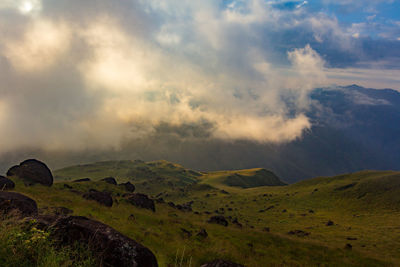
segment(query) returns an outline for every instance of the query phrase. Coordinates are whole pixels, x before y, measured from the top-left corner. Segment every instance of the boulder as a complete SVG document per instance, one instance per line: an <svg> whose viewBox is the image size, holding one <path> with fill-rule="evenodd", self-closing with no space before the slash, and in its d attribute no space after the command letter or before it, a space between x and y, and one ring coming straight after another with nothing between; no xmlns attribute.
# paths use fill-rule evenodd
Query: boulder
<svg viewBox="0 0 400 267"><path fill-rule="evenodd" d="M288 234L291 235L295 235L299 237L305 237L310 235L310 233L308 232L306 232L302 230L291 230L293 231L289 231Z"/></svg>
<svg viewBox="0 0 400 267"><path fill-rule="evenodd" d="M233 224L240 228L244 227L243 226L238 220L237 218L234 218L232 221Z"/></svg>
<svg viewBox="0 0 400 267"><path fill-rule="evenodd" d="M114 229L100 222L83 217L77 216L71 216L57 219L57 221L50 226L51 237L62 245L71 245L77 242L81 242L87 245L99 261L99 266L139 267L141 266L152 267L157 267L158 263L154 255L149 249L120 233Z"/></svg>
<svg viewBox="0 0 400 267"><path fill-rule="evenodd" d="M218 259L220 260L215 260L212 262L201 265L201 267L244 267L243 265L239 264L224 260L222 260Z"/></svg>
<svg viewBox="0 0 400 267"><path fill-rule="evenodd" d="M183 238L190 238L192 235L192 233L188 230L184 228L181 228L181 233Z"/></svg>
<svg viewBox="0 0 400 267"><path fill-rule="evenodd" d="M64 184L63 187L67 189L73 189L73 187L67 184Z"/></svg>
<svg viewBox="0 0 400 267"><path fill-rule="evenodd" d="M74 180L72 182L76 183L85 182L89 182L92 180L89 178L84 178L80 179Z"/></svg>
<svg viewBox="0 0 400 267"><path fill-rule="evenodd" d="M106 192L100 192L96 190L92 189L90 189L89 192L85 193L82 197L88 200L94 200L100 204L109 207L111 207L113 203L113 200L110 193Z"/></svg>
<svg viewBox="0 0 400 267"><path fill-rule="evenodd" d="M5 177L1 176L0 177L0 191L4 190L8 190L16 188L15 187L15 183L11 180Z"/></svg>
<svg viewBox="0 0 400 267"><path fill-rule="evenodd" d="M37 205L35 201L28 197L19 193L13 192L8 192L0 191L0 215L6 216L15 213L15 215L21 217L25 217L37 215L38 211Z"/></svg>
<svg viewBox="0 0 400 267"><path fill-rule="evenodd" d="M39 161L35 159L29 159L24 161L17 166L10 168L7 173L7 176L16 176L23 180L26 185L41 184L47 186L51 186L53 183L53 176L49 168L44 163Z"/></svg>
<svg viewBox="0 0 400 267"><path fill-rule="evenodd" d="M135 194L129 194L127 197L128 202L132 204L137 207L142 208L149 209L155 212L155 206L154 201L147 196L148 195L137 193L133 193Z"/></svg>
<svg viewBox="0 0 400 267"><path fill-rule="evenodd" d="M119 184L119 186L121 186L128 192L134 193L133 192L135 191L135 186L133 184L128 181L129 182Z"/></svg>
<svg viewBox="0 0 400 267"><path fill-rule="evenodd" d="M155 199L156 203L162 204L166 202L165 201L162 197L160 198Z"/></svg>
<svg viewBox="0 0 400 267"><path fill-rule="evenodd" d="M106 183L114 185L117 185L117 182L115 178L111 177L107 177L100 180L101 181L106 182Z"/></svg>
<svg viewBox="0 0 400 267"><path fill-rule="evenodd" d="M225 218L225 217L220 215L218 216L212 216L208 221L208 223L213 223L222 225L226 227L227 225L228 227L228 222Z"/></svg>
<svg viewBox="0 0 400 267"><path fill-rule="evenodd" d="M12 176L16 176L19 168L19 165L16 165L12 167L8 170L6 174L8 177Z"/></svg>
<svg viewBox="0 0 400 267"><path fill-rule="evenodd" d="M206 230L204 229L202 229L195 235L202 238L207 238L208 236L208 234Z"/></svg>

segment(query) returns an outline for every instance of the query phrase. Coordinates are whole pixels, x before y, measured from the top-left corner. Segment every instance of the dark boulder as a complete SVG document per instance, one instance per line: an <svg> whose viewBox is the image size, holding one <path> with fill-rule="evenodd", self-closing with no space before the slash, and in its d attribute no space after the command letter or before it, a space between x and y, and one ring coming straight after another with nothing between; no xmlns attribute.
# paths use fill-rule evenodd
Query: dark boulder
<svg viewBox="0 0 400 267"><path fill-rule="evenodd" d="M73 189L73 187L67 184L64 184L63 187L67 189Z"/></svg>
<svg viewBox="0 0 400 267"><path fill-rule="evenodd" d="M208 236L208 234L206 230L204 229L202 229L195 235L202 238L207 238Z"/></svg>
<svg viewBox="0 0 400 267"><path fill-rule="evenodd" d="M133 240L125 236L114 229L100 222L83 217L77 216L72 216L68 217L60 218L50 226L51 237L62 245L69 245L81 242L87 245L95 255L99 262L99 266L140 267L140 266L153 267L158 267L157 261L153 253L147 248Z"/></svg>
<svg viewBox="0 0 400 267"><path fill-rule="evenodd" d="M35 201L28 197L24 195L18 193L12 192L8 192L0 191L0 215L7 216L12 214L13 212L15 216L25 217L37 215L38 211L37 205Z"/></svg>
<svg viewBox="0 0 400 267"><path fill-rule="evenodd" d="M6 175L9 177L12 176L17 176L18 170L20 166L18 165L16 165L12 167L7 171Z"/></svg>
<svg viewBox="0 0 400 267"><path fill-rule="evenodd" d="M187 212L191 212L192 211L192 207L191 207L193 203L193 201L191 201L186 203L185 203L181 205L177 204L179 205L173 206L177 209L181 211Z"/></svg>
<svg viewBox="0 0 400 267"><path fill-rule="evenodd" d="M38 183L47 186L51 186L53 183L53 176L49 168L44 163L39 161L35 159L28 159L20 164L9 169L6 176L16 176L23 180L26 185L32 185Z"/></svg>
<svg viewBox="0 0 400 267"><path fill-rule="evenodd" d="M183 238L190 238L192 235L192 233L184 228L181 228L181 234Z"/></svg>
<svg viewBox="0 0 400 267"><path fill-rule="evenodd" d="M185 202L187 203L182 204L182 210L187 212L191 212L192 210L192 203L193 205L194 201L188 201L190 202Z"/></svg>
<svg viewBox="0 0 400 267"><path fill-rule="evenodd" d="M142 208L149 209L155 212L155 206L154 201L147 196L148 195L137 193L133 193L135 194L129 194L127 197L128 202L137 207Z"/></svg>
<svg viewBox="0 0 400 267"><path fill-rule="evenodd" d="M127 192L129 192L133 193L135 190L136 189L134 185L128 181L129 182L119 184L119 186L123 187Z"/></svg>
<svg viewBox="0 0 400 267"><path fill-rule="evenodd" d="M225 217L220 215L218 216L213 216L206 222L211 223L219 224L224 226L228 226L228 222L225 218Z"/></svg>
<svg viewBox="0 0 400 267"><path fill-rule="evenodd" d="M235 218L232 220L232 223L240 228L244 227L243 226L238 220L239 219Z"/></svg>
<svg viewBox="0 0 400 267"><path fill-rule="evenodd" d="M351 244L347 243L345 246L345 249L349 250L353 250L352 249L353 246Z"/></svg>
<svg viewBox="0 0 400 267"><path fill-rule="evenodd" d="M84 182L89 182L92 180L89 178L81 178L83 179L78 179L71 182L77 183Z"/></svg>
<svg viewBox="0 0 400 267"><path fill-rule="evenodd" d="M326 223L326 226L333 226L334 224L334 222L330 220Z"/></svg>
<svg viewBox="0 0 400 267"><path fill-rule="evenodd" d="M5 177L1 176L0 177L0 191L4 190L8 190L16 188L15 187L15 183L11 180Z"/></svg>
<svg viewBox="0 0 400 267"><path fill-rule="evenodd" d="M289 231L288 234L291 235L295 235L299 237L305 237L310 235L310 233L308 232L306 232L302 230L291 230L293 231Z"/></svg>
<svg viewBox="0 0 400 267"><path fill-rule="evenodd" d="M101 181L106 182L106 183L114 185L117 185L117 182L115 178L111 177L107 177L100 180Z"/></svg>
<svg viewBox="0 0 400 267"><path fill-rule="evenodd" d="M201 265L201 267L244 267L244 265L239 264L224 260L220 260L220 259L212 262Z"/></svg>
<svg viewBox="0 0 400 267"><path fill-rule="evenodd" d="M155 202L161 204L165 203L165 200L162 198L158 198L154 201L157 201Z"/></svg>
<svg viewBox="0 0 400 267"><path fill-rule="evenodd" d="M106 192L100 192L96 190L92 189L90 189L90 191L84 194L83 195L82 197L88 200L94 200L100 204L109 207L111 207L113 203L113 200L110 193Z"/></svg>

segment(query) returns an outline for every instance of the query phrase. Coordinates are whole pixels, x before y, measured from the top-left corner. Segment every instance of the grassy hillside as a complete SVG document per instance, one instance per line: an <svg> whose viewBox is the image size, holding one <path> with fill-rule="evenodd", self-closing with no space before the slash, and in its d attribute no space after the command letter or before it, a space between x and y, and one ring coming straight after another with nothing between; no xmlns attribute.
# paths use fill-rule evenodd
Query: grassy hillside
<svg viewBox="0 0 400 267"><path fill-rule="evenodd" d="M244 188L260 184L252 184L251 177L255 177L264 171L260 169L217 172L202 174L188 170L178 165L162 161L147 163L136 161L118 161L76 166L59 170L54 172L58 180L51 188L39 186L27 187L18 182L16 190L34 198L43 212L49 212L47 207L62 206L72 209L75 215L81 215L97 219L111 226L148 247L154 252L161 266L173 266L182 259L183 266L198 266L203 263L216 258L224 258L249 266L292 265L311 266L321 264L340 266L400 266L400 172L380 172L368 171L334 177L325 177L312 179L288 186L266 186L251 188ZM95 180L113 175L120 182L130 179L137 187L137 191L146 193L154 198L162 197L165 201L180 204L193 200L193 212L185 212L172 207L165 203L156 203L156 212L136 208L121 198L124 192L120 187ZM92 188L112 192L115 203L111 208L104 207L93 201L83 199L77 192L85 192ZM225 216L229 223L228 227L207 223L210 217L217 214ZM246 178L239 180L245 184L232 186L227 179L236 174ZM69 180L90 177L95 181L82 183L62 182L61 179ZM204 239L195 235L202 229L206 229L208 237ZM138 173L138 167L148 167L145 172L143 168ZM64 184L68 184L72 189L65 188ZM352 249L344 247L351 243ZM163 178L156 182L157 177ZM144 173L149 173L148 179Z"/></svg>
<svg viewBox="0 0 400 267"><path fill-rule="evenodd" d="M202 183L217 185L222 186L227 186L245 188L251 188L265 186L280 186L285 185L275 174L270 171L260 168L256 168L252 169L229 171L223 171L209 172L200 177Z"/></svg>
<svg viewBox="0 0 400 267"><path fill-rule="evenodd" d="M203 174L192 170L187 169L177 164L162 160L150 162L144 162L140 160L126 160L122 161L106 161L89 164L73 166L61 169L54 172L54 179L60 181L68 181L83 178L89 178L93 180L99 180L106 177L115 177L119 182L130 181L142 192L156 194L164 191L168 189L174 190L178 187L183 187L197 183L197 179Z"/></svg>

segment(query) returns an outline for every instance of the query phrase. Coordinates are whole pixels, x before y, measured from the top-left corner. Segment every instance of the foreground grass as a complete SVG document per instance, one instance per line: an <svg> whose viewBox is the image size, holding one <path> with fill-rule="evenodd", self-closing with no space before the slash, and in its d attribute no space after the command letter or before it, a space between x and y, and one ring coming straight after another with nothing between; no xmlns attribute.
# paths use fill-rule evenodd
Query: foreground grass
<svg viewBox="0 0 400 267"><path fill-rule="evenodd" d="M29 224L29 222L22 223L14 220L6 220L0 222L0 266L20 267L21 266L27 267L31 266L44 267L76 266L81 267L85 267L96 266L96 262L93 259L88 249L83 246L79 245L75 247L58 247L48 238L49 233L36 228Z"/></svg>
<svg viewBox="0 0 400 267"><path fill-rule="evenodd" d="M151 249L156 256L160 266L199 266L204 263L219 258L225 259L251 266L273 266L277 265L302 266L400 266L400 173L367 171L334 177L324 177L312 179L288 186L260 187L244 189L226 184L226 178L237 173L244 177L251 179L260 169L203 173L194 172L181 166L164 161L146 163L139 161L120 161L116 162L103 162L70 167L54 172L58 180L52 187L35 186L27 187L17 181L16 191L27 195L36 200L42 213L48 212L47 207L66 207L73 210L75 215L85 216L107 224ZM178 205L193 200L193 212L185 212L175 209L164 203L156 205L156 212L136 208L125 201L122 196L126 192L120 187L97 181L108 176L114 176L120 183L129 180L135 184L138 192L147 194L154 198L162 197L166 202L171 201ZM113 193L114 204L110 209L95 202L83 199L77 192L87 192L90 188ZM206 223L208 219L217 213L231 219L228 227ZM292 230L301 230L310 234L306 236L288 235ZM73 183L69 180L90 177L93 182ZM197 233L203 228L209 233L207 238L198 237ZM232 218L237 218L242 227L232 224ZM64 187L64 183L70 185L73 190ZM353 249L344 249L347 244L351 245ZM327 225L327 221L333 221L332 225ZM269 233L264 230L269 227Z"/></svg>
<svg viewBox="0 0 400 267"><path fill-rule="evenodd" d="M302 238L287 236L287 229L303 229L309 223L290 221L289 217L284 219L276 214L267 219L258 216L254 208L259 208L261 204L253 201L250 197L257 196L260 191L250 191L243 195L232 193L228 195L219 193L208 198L201 196L206 192L198 191L187 193L191 196L171 196L171 200L181 203L190 199L196 200L194 209L199 211L212 210L232 201L236 203L237 211L232 211L232 215L237 215L244 226L240 228L233 225L226 227L205 223L211 215L201 214L185 213L172 208L165 204L157 204L155 213L147 210L139 209L125 202L119 197L123 192L117 187L100 182L79 183L68 183L76 190L84 191L90 188L112 191L117 202L111 208L103 207L92 201L88 201L64 188L63 183L57 183L51 188L40 186L26 187L18 182L16 190L25 194L36 200L43 213L47 207L56 206L63 206L74 210L74 214L85 216L101 221L143 244L152 250L156 256L160 266L174 266L177 261L184 266L199 266L204 263L219 258L227 259L250 266L289 265L313 266L320 264L335 266L379 266L390 265L390 261L354 250L347 250L343 248L345 244L343 240L338 244L327 242L315 237L313 232L310 237ZM205 239L195 236L203 228L207 230L209 236ZM270 225L272 233L267 233L262 230L265 225ZM184 233L182 229L191 232L191 237ZM129 218L132 213L136 219ZM276 225L272 224L271 221L276 221Z"/></svg>

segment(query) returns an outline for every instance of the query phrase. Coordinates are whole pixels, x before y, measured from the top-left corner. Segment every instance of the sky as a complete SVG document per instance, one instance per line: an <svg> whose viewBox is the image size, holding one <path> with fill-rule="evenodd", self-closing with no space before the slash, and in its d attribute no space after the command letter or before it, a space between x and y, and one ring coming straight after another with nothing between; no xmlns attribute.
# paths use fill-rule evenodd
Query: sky
<svg viewBox="0 0 400 267"><path fill-rule="evenodd" d="M262 143L283 143L298 139L312 125L305 114L310 107L309 94L315 87L356 84L371 88L400 88L400 0L325 0L317 1L255 0L167 0L163 1L149 0L0 0L0 145L2 153L28 148L39 148L51 151L65 150L76 151L104 148L118 149L127 140L140 140L147 137L173 133L183 139L244 140Z"/></svg>

